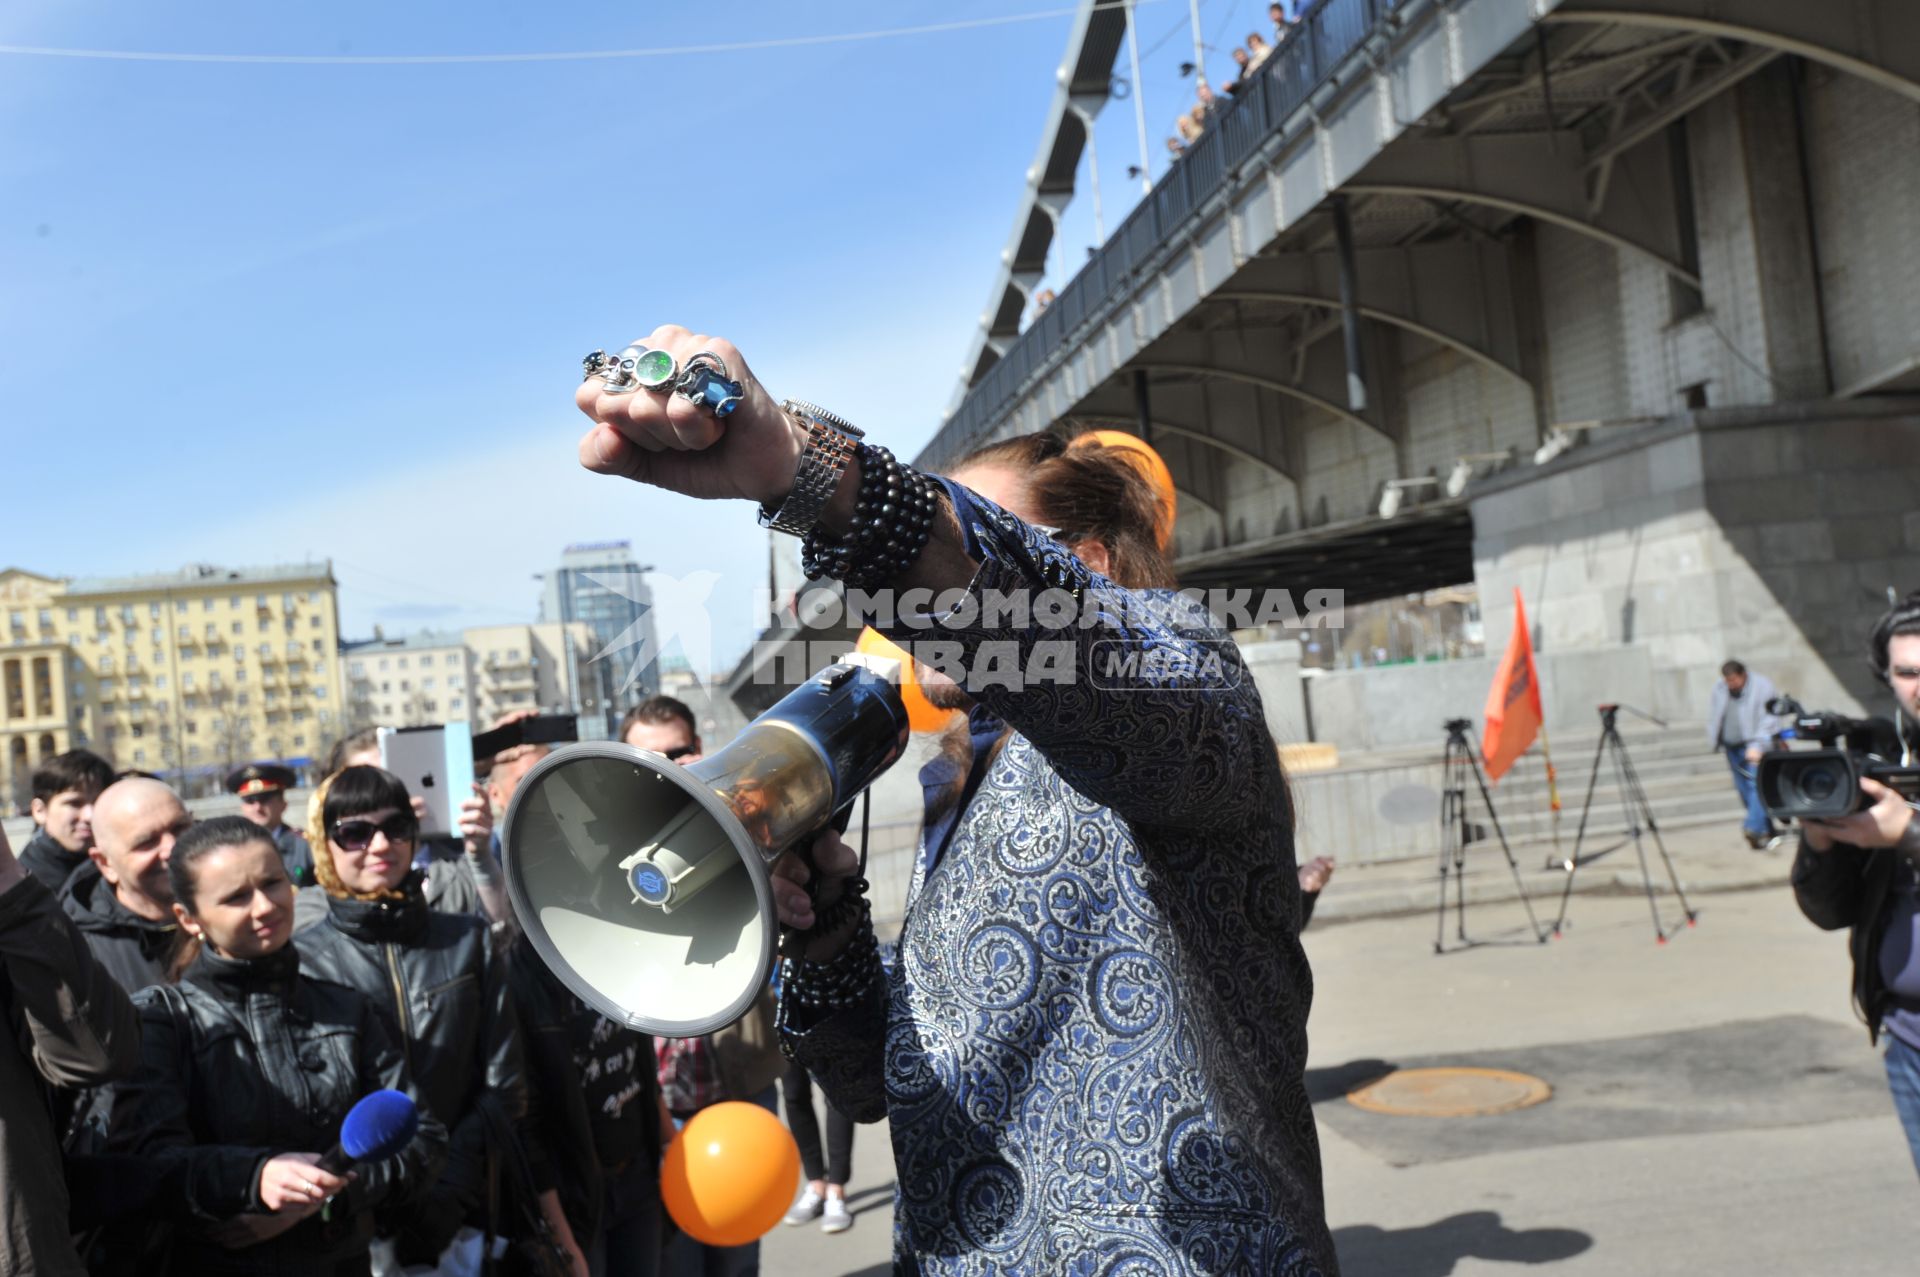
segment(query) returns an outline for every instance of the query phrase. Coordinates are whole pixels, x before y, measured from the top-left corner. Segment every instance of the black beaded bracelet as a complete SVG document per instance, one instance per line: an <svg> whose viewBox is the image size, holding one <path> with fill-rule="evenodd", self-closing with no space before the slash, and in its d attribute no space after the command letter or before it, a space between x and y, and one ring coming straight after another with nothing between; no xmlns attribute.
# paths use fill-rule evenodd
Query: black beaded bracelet
<svg viewBox="0 0 1920 1277"><path fill-rule="evenodd" d="M783 959L780 965L780 992L775 1015L776 1036L783 1056L794 1061L798 1044L820 1012L830 1014L854 1007L873 996L884 975L875 935L870 925L864 925L841 953L825 965L792 958ZM794 1027L797 1011L801 1027Z"/></svg>
<svg viewBox="0 0 1920 1277"><path fill-rule="evenodd" d="M853 520L845 537L833 537L816 527L802 543L802 568L810 578L833 577L859 588L881 588L911 568L929 541L940 494L939 485L930 477L910 467L900 465L888 449L864 443L859 448L861 475Z"/></svg>
<svg viewBox="0 0 1920 1277"><path fill-rule="evenodd" d="M852 1006L870 994L882 972L876 936L870 924L870 918L865 918L860 928L838 955L824 965L802 958L782 959L780 974L782 999L810 1009L835 1010Z"/></svg>
<svg viewBox="0 0 1920 1277"><path fill-rule="evenodd" d="M834 904L818 911L813 927L796 935L807 938L831 935L869 906L865 896L871 886L865 878L856 876L844 881L842 893Z"/></svg>
<svg viewBox="0 0 1920 1277"><path fill-rule="evenodd" d="M802 546L802 566L810 577L830 577L850 581L861 559L869 557L877 528L877 514L884 506L891 522L903 522L899 499L906 493L899 466L888 449L864 444L858 448L861 473L853 520L844 537L834 537L816 528Z"/></svg>

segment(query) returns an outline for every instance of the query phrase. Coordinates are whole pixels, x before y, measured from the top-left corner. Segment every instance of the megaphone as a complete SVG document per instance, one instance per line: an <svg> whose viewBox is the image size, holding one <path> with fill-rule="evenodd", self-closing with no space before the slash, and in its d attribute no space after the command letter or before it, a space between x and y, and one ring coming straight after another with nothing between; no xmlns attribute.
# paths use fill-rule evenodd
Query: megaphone
<svg viewBox="0 0 1920 1277"><path fill-rule="evenodd" d="M902 755L910 733L897 660L855 654L815 675L755 720L727 748L686 766L615 741L584 743L555 750L527 772L510 803L503 830L503 865L513 912L540 957L581 1000L612 1020L658 1036L685 1038L712 1032L744 1016L770 978L777 931L768 867L781 853L821 830Z"/></svg>

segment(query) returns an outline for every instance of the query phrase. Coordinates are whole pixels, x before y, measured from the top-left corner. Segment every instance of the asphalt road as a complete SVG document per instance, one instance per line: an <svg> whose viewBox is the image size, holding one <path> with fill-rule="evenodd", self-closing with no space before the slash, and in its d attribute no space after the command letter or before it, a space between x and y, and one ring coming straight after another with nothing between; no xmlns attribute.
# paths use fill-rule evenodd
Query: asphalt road
<svg viewBox="0 0 1920 1277"><path fill-rule="evenodd" d="M1310 1073L1319 1111L1329 1215L1347 1277L1456 1277L1525 1273L1705 1277L1827 1273L1869 1277L1920 1272L1920 1184L1885 1092L1879 1061L1847 1005L1844 940L1806 925L1782 887L1698 897L1699 924L1656 946L1643 898L1583 898L1570 934L1543 947L1526 941L1516 903L1472 906L1470 932L1498 943L1435 957L1430 917L1410 916L1313 927L1306 934L1317 977ZM1547 1081L1554 1097L1535 1107L1489 1117L1394 1117L1362 1111L1344 1098L1347 1089L1388 1069L1452 1064L1516 1069ZM853 1191L861 1208L852 1232L827 1238L813 1228L776 1230L766 1243L763 1271L771 1276L887 1273L892 1172L883 1127L858 1130Z"/></svg>

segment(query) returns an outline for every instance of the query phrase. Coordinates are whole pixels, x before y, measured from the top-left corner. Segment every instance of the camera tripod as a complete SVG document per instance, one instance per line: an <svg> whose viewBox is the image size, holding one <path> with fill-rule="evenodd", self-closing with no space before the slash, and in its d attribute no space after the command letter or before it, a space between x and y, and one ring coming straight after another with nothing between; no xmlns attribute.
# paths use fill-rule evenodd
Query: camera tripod
<svg viewBox="0 0 1920 1277"><path fill-rule="evenodd" d="M1467 845L1486 838L1486 828L1468 821L1466 781L1469 771L1475 781L1489 820L1507 860L1536 941L1544 944L1550 936L1541 930L1516 861L1505 836L1476 753L1468 735L1472 727L1467 719L1449 719L1444 725L1448 734L1443 761L1443 781L1441 810L1440 892L1434 953L1447 953L1444 940L1448 877L1451 871L1455 886L1458 945L1454 951L1483 943L1470 940L1465 930L1464 862Z"/></svg>
<svg viewBox="0 0 1920 1277"><path fill-rule="evenodd" d="M1653 839L1683 913L1685 926L1694 926L1697 914L1690 907L1660 833L1651 806L1617 727L1617 712L1623 708L1664 728L1665 722L1630 706L1603 703L1598 707L1603 730L1597 746L1572 856L1562 864L1567 874L1553 934L1562 934L1575 874L1581 866L1599 859L1632 841L1638 856L1658 944L1663 944L1681 928L1677 925L1670 931L1664 927L1642 838L1643 827ZM1609 751L1628 826L1625 836L1620 841L1583 857L1580 850L1589 821L1598 776Z"/></svg>

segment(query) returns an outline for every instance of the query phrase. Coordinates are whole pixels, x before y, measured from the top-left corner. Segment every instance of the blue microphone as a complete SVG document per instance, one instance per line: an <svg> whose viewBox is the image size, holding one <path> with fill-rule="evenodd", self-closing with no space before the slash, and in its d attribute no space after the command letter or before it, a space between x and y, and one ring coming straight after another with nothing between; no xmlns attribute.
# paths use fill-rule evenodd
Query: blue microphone
<svg viewBox="0 0 1920 1277"><path fill-rule="evenodd" d="M414 1100L406 1094L390 1089L383 1089L369 1094L356 1103L342 1122L340 1140L321 1160L321 1168L333 1174L343 1174L356 1162L381 1160L397 1154L412 1140L418 1129L419 1113Z"/></svg>

